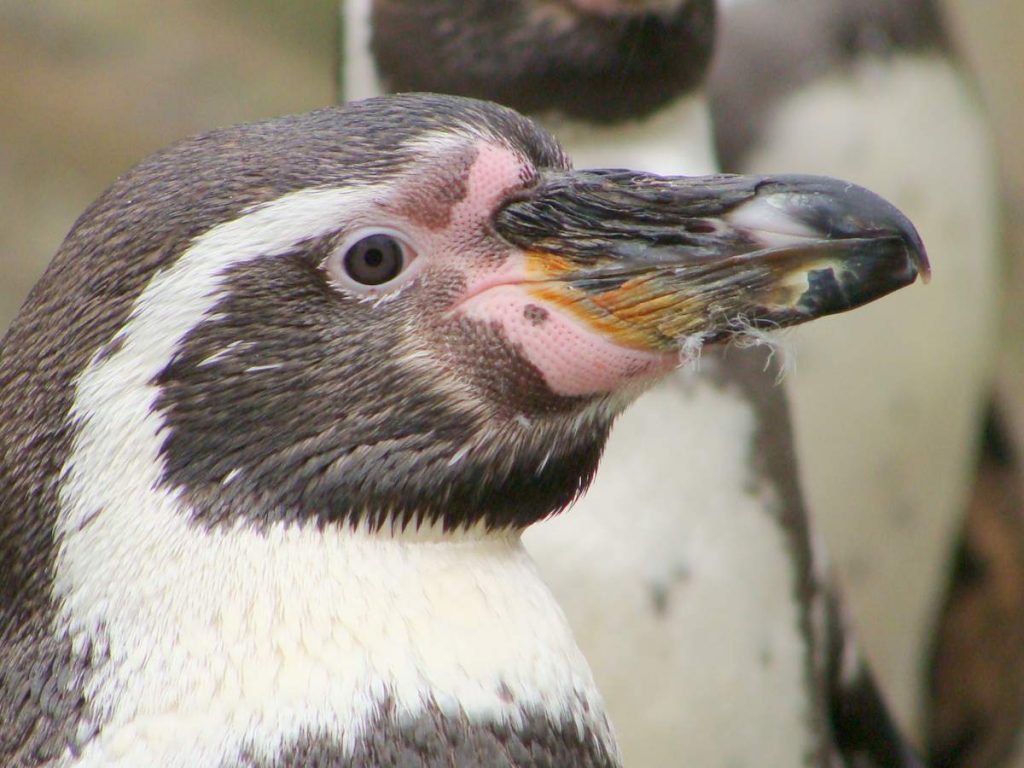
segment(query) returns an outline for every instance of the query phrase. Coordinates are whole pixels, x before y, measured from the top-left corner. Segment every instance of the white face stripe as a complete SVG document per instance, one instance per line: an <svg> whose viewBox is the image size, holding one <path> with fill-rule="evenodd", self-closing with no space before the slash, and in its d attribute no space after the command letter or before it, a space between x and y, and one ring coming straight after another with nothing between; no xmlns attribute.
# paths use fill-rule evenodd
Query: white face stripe
<svg viewBox="0 0 1024 768"><path fill-rule="evenodd" d="M302 190L253 209L197 238L175 263L155 276L136 301L114 353L94 359L78 380L70 418L79 425L62 477L54 596L60 606L55 632L68 632L77 648L89 643L110 648L110 661L86 679L86 697L104 727L78 759L65 758L65 766L187 766L220 764L245 746L267 756L304 730L323 729L340 737L350 749L385 697L391 697L400 716L421 714L428 695L448 712L460 707L480 722L512 721L521 706L532 706L589 726L614 751L590 673L558 608L515 536L466 537L455 541L411 541L341 531L276 527L260 534L243 527L210 531L192 525L179 493L159 486L164 419L152 409L159 392L149 383L163 370L189 331L208 318L222 298L225 272L248 261L285 254L299 242L337 230L353 209L368 206L375 189Z"/></svg>
<svg viewBox="0 0 1024 768"><path fill-rule="evenodd" d="M144 482L123 472L126 467L143 466L154 469L159 465L157 437L165 425L152 408L158 390L149 383L164 369L187 334L207 317L222 298L223 275L231 268L259 258L282 255L304 240L326 234L342 226L344 213L370 196L370 189L314 189L295 192L255 208L236 219L217 226L201 236L168 268L157 273L136 301L126 323L117 336L123 343L115 353L101 360L94 359L78 379L75 400L69 418L81 425L65 468L58 533L67 536L79 530L95 509L116 508L129 501L139 505L153 497L156 475Z"/></svg>

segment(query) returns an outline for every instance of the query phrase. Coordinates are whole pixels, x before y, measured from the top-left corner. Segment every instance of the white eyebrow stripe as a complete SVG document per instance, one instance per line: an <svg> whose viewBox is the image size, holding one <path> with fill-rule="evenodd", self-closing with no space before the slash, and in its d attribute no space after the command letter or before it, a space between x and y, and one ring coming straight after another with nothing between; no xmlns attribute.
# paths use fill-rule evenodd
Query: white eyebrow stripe
<svg viewBox="0 0 1024 768"><path fill-rule="evenodd" d="M115 470L103 447L110 445L109 435L120 435L118 442L133 465L142 461L159 462L158 439L164 428L162 417L152 411L157 391L151 383L169 363L190 331L213 316L217 305L224 297L225 274L232 268L260 259L283 255L303 241L322 236L342 227L353 209L369 205L374 194L374 187L356 187L341 189L305 189L247 209L240 217L223 223L196 238L173 264L155 274L138 298L123 328L117 333L123 343L114 355L97 355L76 382L76 396L69 418L81 424L63 472L98 491L100 506L84 504L70 491L62 494L62 512L58 527L63 532L75 531L90 513L115 499L118 507L142 501L152 489ZM127 420L135 423L130 430L124 426Z"/></svg>

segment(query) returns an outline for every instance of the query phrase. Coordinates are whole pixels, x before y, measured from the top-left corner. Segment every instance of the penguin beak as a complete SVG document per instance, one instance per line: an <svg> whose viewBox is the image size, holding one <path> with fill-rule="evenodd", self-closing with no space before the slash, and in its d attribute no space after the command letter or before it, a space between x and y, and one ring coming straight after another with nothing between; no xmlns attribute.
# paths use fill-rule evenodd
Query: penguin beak
<svg viewBox="0 0 1024 768"><path fill-rule="evenodd" d="M669 352L692 336L711 343L754 329L777 329L857 307L930 275L923 243L910 221L887 201L864 189L835 179L807 176L757 176L663 177L626 171L551 172L523 196L505 204L494 217L496 232L526 253L525 286L536 299L565 310L618 344L642 350Z"/></svg>

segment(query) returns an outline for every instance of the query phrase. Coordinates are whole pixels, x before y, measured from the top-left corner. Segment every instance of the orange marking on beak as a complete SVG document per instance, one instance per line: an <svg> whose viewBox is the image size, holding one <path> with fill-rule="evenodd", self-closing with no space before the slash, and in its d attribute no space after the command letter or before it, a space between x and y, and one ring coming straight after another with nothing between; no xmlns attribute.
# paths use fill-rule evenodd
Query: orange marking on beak
<svg viewBox="0 0 1024 768"><path fill-rule="evenodd" d="M676 339L696 329L698 317L692 312L694 301L679 294L654 272L642 273L613 288L602 291L592 291L580 288L572 283L568 275L579 275L583 270L579 264L561 256L540 252L531 252L527 255L528 291L540 301L563 310L594 330L623 346L648 351L666 351L677 346ZM685 310L691 304L691 313Z"/></svg>

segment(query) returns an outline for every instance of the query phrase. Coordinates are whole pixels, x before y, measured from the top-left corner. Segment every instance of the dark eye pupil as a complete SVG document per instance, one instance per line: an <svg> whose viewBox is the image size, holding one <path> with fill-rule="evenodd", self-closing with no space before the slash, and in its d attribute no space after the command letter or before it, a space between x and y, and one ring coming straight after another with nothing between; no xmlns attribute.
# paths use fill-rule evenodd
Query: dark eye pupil
<svg viewBox="0 0 1024 768"><path fill-rule="evenodd" d="M350 247L344 257L345 270L352 279L364 285L380 285L393 279L401 272L404 265L404 254L401 244L394 238L388 235L376 234L361 239Z"/></svg>

